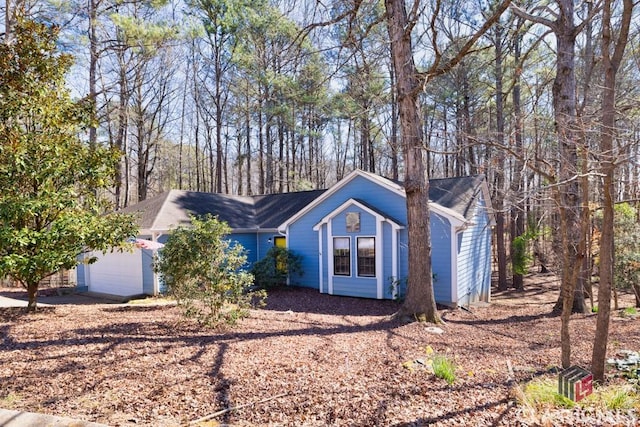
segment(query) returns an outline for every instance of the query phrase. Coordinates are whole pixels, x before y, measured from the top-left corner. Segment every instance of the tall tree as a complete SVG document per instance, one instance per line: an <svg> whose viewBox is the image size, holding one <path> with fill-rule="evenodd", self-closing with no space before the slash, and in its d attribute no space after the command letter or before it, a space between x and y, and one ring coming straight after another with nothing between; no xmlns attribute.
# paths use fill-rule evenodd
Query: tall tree
<svg viewBox="0 0 640 427"><path fill-rule="evenodd" d="M614 180L616 164L616 151L614 145L616 134L616 88L617 72L622 62L624 53L628 40L631 21L635 4L633 0L624 0L622 14L618 25L619 31L616 39L613 31L612 12L612 0L604 0L602 18L602 55L604 78L602 100L602 118L600 140L600 161L603 177L603 214L602 231L600 245L600 276L598 296L598 311L592 356L591 367L595 380L600 382L604 381L604 375L610 316L611 295L614 273L614 213L615 193Z"/></svg>
<svg viewBox="0 0 640 427"><path fill-rule="evenodd" d="M495 179L494 204L496 211L495 215L496 221L496 244L498 275L498 290L507 290L507 266L505 238L505 223L504 200L505 173L504 172L505 164L504 151L499 149L496 154L495 167ZM491 39L495 49L494 73L495 85L496 123L496 139L499 145L504 144L505 136L505 115L503 82L504 74L504 48L505 43L504 34L504 25L499 21L493 28Z"/></svg>
<svg viewBox="0 0 640 427"><path fill-rule="evenodd" d="M433 288L431 264L429 191L429 178L425 160L426 148L422 132L420 108L418 103L420 91L435 77L449 71L467 55L476 42L498 19L508 6L509 0L504 1L497 6L483 24L471 34L456 52L448 57L444 57L437 43L438 38L436 24L440 11L441 1L436 2L430 22L430 38L433 42L434 60L425 71L419 72L414 59L413 42L414 33L422 8L420 1L415 0L408 11L404 0L385 0L387 24L391 46L391 53L396 79L401 135L405 165L405 185L408 220L409 250L409 271L407 295L398 315L436 323L440 321L436 308Z"/></svg>
<svg viewBox="0 0 640 427"><path fill-rule="evenodd" d="M214 191L221 193L223 189L223 142L224 115L228 102L228 85L229 75L234 63L233 59L237 38L237 33L243 19L242 15L250 5L228 0L193 0L192 6L202 21L205 32L205 38L201 53L206 60L202 69L204 73L201 77L201 82L203 90L209 97L213 105L213 111L209 114L213 120L215 129L215 175L212 183ZM213 161L214 151L209 154Z"/></svg>
<svg viewBox="0 0 640 427"><path fill-rule="evenodd" d="M586 230L588 226L585 222L579 176L581 172L579 161L579 149L580 131L577 120L576 99L575 52L576 38L590 17L578 24L574 22L575 16L573 0L556 0L556 9L553 13L555 20L527 13L521 9L514 9L519 16L544 25L553 31L556 39L556 73L553 85L553 100L555 128L558 145L555 162L555 171L552 176L554 198L559 214L559 230L561 246L561 317L562 367L570 367L571 347L569 327L570 317L576 303L583 305L577 311L585 311L583 293L579 290L580 295L576 298L577 283L585 254L586 242Z"/></svg>
<svg viewBox="0 0 640 427"><path fill-rule="evenodd" d="M35 310L39 281L60 270L75 267L78 255L84 250L106 250L121 243L136 232L132 218L115 214L104 215L95 196L97 190L104 190L112 183L115 152L105 149L91 149L79 139L78 133L87 126L91 118L91 106L72 101L64 85L65 74L71 65L71 57L56 52L56 30L34 22L18 20L14 27L15 43L0 45L0 185L3 189L0 199L0 275L9 275L27 288L29 298L28 309Z"/></svg>

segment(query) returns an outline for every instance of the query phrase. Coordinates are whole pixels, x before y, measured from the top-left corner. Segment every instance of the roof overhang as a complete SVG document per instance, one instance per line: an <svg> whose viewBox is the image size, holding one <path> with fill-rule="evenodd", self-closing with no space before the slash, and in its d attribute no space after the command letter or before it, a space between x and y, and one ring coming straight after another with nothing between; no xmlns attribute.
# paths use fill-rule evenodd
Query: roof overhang
<svg viewBox="0 0 640 427"><path fill-rule="evenodd" d="M376 183L381 186L405 198L404 188L400 185L383 177L357 169L350 173L345 177L327 190L325 192L304 208L295 214L278 227L277 229L284 233L288 226L312 210L323 202L336 192L358 177L362 177Z"/></svg>
<svg viewBox="0 0 640 427"><path fill-rule="evenodd" d="M356 206L366 212L370 214L380 221L385 221L391 224L393 228L400 229L404 228L404 225L400 224L395 220L379 211L372 209L355 199L351 198L342 204L328 214L317 223L313 228L314 231L318 231L322 225L327 223L333 218L350 206Z"/></svg>

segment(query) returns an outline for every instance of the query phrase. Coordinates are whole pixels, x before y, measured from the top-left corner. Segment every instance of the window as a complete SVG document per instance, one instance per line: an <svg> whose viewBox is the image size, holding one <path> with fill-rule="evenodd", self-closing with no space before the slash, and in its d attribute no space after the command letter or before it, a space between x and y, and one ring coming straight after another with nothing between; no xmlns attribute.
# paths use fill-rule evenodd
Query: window
<svg viewBox="0 0 640 427"><path fill-rule="evenodd" d="M333 237L333 251L334 271L334 275L348 276L351 274L350 265L350 239L347 237Z"/></svg>
<svg viewBox="0 0 640 427"><path fill-rule="evenodd" d="M357 272L358 276L371 277L375 277L376 273L375 268L376 261L375 258L375 237L359 237L357 240Z"/></svg>
<svg viewBox="0 0 640 427"><path fill-rule="evenodd" d="M346 230L348 233L353 232L359 232L360 230L360 213L356 212L348 212L346 215Z"/></svg>

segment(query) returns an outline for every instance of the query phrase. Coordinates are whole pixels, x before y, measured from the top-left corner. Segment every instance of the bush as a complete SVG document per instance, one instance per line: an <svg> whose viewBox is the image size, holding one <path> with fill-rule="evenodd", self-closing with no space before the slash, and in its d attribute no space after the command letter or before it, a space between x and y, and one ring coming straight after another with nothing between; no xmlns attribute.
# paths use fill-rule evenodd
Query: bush
<svg viewBox="0 0 640 427"><path fill-rule="evenodd" d="M454 362L445 356L441 355L435 355L432 360L432 367L435 377L443 379L450 385L455 382L456 377L455 373L456 369Z"/></svg>
<svg viewBox="0 0 640 427"><path fill-rule="evenodd" d="M232 324L240 318L246 317L256 294L248 292L254 277L242 269L246 262L245 250L241 245L232 243L225 238L231 231L227 224L214 217L208 215L202 219L191 217L192 227L180 227L171 234L156 262L155 268L166 285L169 294L175 297L185 316L197 320L200 324L212 327L222 323ZM261 301L262 295L257 296Z"/></svg>
<svg viewBox="0 0 640 427"><path fill-rule="evenodd" d="M287 277L291 274L303 275L301 264L302 257L285 248L276 247L272 247L262 259L253 264L250 271L254 278L254 283L261 288L266 289L279 286L283 286L287 284Z"/></svg>

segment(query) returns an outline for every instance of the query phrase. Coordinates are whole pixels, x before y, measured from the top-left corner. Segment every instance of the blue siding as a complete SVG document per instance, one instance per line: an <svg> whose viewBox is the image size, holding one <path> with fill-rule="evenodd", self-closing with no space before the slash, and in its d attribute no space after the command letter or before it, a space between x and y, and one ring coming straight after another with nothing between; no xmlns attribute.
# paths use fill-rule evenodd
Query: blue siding
<svg viewBox="0 0 640 427"><path fill-rule="evenodd" d="M408 231L405 227L399 230L395 249L393 243L395 231L391 223L382 220L379 236L377 225L378 212L382 212L393 221L406 226L407 218L405 197L366 177L356 175L341 188L335 189L319 204L289 225L287 232L287 248L301 256L303 275L291 275L289 282L294 285L318 289L322 281L322 292L327 293L331 279L334 294L371 298L376 298L380 283L383 298L393 298L393 282L397 283L400 298L405 296L408 272ZM451 224L447 218L431 211L431 226L432 268L434 275L434 293L437 302L448 304L467 304L478 299L485 300L489 298L491 275L491 236L490 223L484 202L480 201L476 208L473 224L453 237ZM246 249L248 267L265 256L274 243L275 232L257 231L259 232L233 233L228 237ZM351 276L333 276L333 271L329 271L332 244L331 239L340 236L350 237L351 247ZM357 237L376 237L376 277L357 277ZM150 294L153 290L152 251L142 251L143 261L143 291ZM350 212L360 212L360 230L356 232L346 232L346 214ZM84 265L79 265L77 271L77 282L79 289L86 285ZM322 224L317 232L313 228L330 213L329 224ZM335 210L351 198L357 201L344 207L339 213ZM398 258L397 272L393 272L394 250ZM169 235L161 235L158 240L165 243ZM452 265L454 251L457 256L457 265ZM450 245L457 243L455 250Z"/></svg>
<svg viewBox="0 0 640 427"><path fill-rule="evenodd" d="M256 233L232 233L228 236L232 243L237 243L243 246L245 250L247 257L247 264L249 265L257 261L263 257L258 257Z"/></svg>
<svg viewBox="0 0 640 427"><path fill-rule="evenodd" d="M377 286L375 278L346 277L340 276L334 277L333 290L333 294L338 295L371 298L377 298Z"/></svg>
<svg viewBox="0 0 640 427"><path fill-rule="evenodd" d="M383 223L383 228L382 232L383 238L382 245L383 243L383 256L382 261L383 271L379 273L382 275L383 283L383 298L388 299L393 298L391 285L394 278L392 276L392 266L393 262L392 255L392 238L393 230L391 224L387 223Z"/></svg>
<svg viewBox="0 0 640 427"><path fill-rule="evenodd" d="M406 280L408 276L408 232L407 228L400 230L398 243L399 247L399 253L398 251L399 260L399 267L398 282L399 286L398 291L398 296L401 298L405 296L406 294L407 281Z"/></svg>
<svg viewBox="0 0 640 427"><path fill-rule="evenodd" d="M289 249L302 257L301 264L303 275L291 275L290 279L290 283L300 286L318 289L320 281L319 268L318 233L312 229L316 222L313 217L307 215L294 223L289 229L288 244ZM324 281L326 293L326 280ZM326 235L324 242L326 246Z"/></svg>
<svg viewBox="0 0 640 427"><path fill-rule="evenodd" d="M435 302L447 304L452 302L452 281L451 238L451 225L449 220L431 211L430 221L431 225L432 257L432 269L434 280L433 284L434 290Z"/></svg>
<svg viewBox="0 0 640 427"><path fill-rule="evenodd" d="M332 236L327 236L327 227L323 225L320 231L322 235L322 261L319 260L318 245L318 233L312 229L326 216L351 198L360 200L383 211L395 220L402 223L406 222L406 203L404 197L380 186L363 177L355 177L352 181L332 194L319 205L289 226L289 249L303 255L304 277L298 278L300 285L318 289L320 282L319 262L322 262L323 278L323 292L328 292L329 275L333 273L328 271L328 257L332 256L329 241L334 236L351 236L351 261L352 273L351 277L333 277L333 292L337 294L377 298L377 277L381 278L383 285L383 298L391 298L392 252L391 225L385 222L382 229L382 254L376 254L383 259L382 271L376 271L376 278L361 278L356 276L356 237L376 237L376 217L355 205L348 206L331 219ZM360 212L360 231L355 233L346 233L346 212ZM397 241L400 263L398 275L407 270L406 261L401 258L407 251L401 249L403 242L402 237Z"/></svg>
<svg viewBox="0 0 640 427"><path fill-rule="evenodd" d="M484 200L480 200L475 209L472 226L466 229L458 235L458 260L457 264L458 278L458 305L466 305L478 301L489 301L491 281L491 232L489 218L485 207Z"/></svg>

